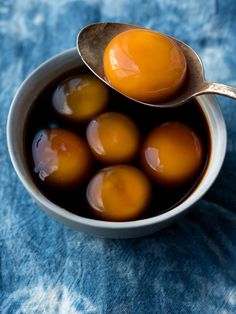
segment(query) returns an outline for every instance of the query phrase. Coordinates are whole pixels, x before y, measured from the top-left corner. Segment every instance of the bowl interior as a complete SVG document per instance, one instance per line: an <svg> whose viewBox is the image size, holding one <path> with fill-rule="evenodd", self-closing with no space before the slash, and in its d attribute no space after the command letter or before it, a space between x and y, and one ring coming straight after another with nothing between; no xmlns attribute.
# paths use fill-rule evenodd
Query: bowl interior
<svg viewBox="0 0 236 314"><path fill-rule="evenodd" d="M125 230L153 225L166 221L168 221L182 213L197 201L208 189L213 183L219 172L224 159L226 148L226 129L224 120L215 96L210 95L198 97L198 101L204 113L207 120L211 136L211 155L207 169L200 183L191 195L180 204L171 210L157 216L140 220L125 222L110 222L81 217L74 214L56 205L46 198L39 190L32 180L24 155L24 142L23 144L25 122L33 102L41 91L54 79L65 72L81 65L82 63L75 47L56 56L44 63L31 74L22 84L13 100L9 114L7 126L7 136L9 153L14 167L20 179L28 191L38 202L43 207L51 214L60 220L75 227L79 226L88 226L98 228L104 228L108 230L121 229Z"/></svg>

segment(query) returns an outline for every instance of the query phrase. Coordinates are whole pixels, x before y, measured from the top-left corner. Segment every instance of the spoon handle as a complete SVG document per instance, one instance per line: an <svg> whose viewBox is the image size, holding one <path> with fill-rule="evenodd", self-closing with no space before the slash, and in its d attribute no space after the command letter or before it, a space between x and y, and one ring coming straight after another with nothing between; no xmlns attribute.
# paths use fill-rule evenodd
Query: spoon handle
<svg viewBox="0 0 236 314"><path fill-rule="evenodd" d="M213 82L214 83L208 83L206 89L204 89L203 93L210 94L216 94L225 96L231 98L236 99L236 88L232 86Z"/></svg>

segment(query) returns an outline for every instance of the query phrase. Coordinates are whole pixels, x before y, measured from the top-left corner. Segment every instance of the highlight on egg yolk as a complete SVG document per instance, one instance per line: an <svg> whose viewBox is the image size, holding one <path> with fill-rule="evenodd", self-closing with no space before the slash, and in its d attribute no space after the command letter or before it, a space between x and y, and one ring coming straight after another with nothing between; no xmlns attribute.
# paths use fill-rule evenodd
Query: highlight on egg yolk
<svg viewBox="0 0 236 314"><path fill-rule="evenodd" d="M139 132L134 122L128 117L120 113L114 112L108 112L98 116L98 117L90 122L87 129L87 139L90 147L95 156L100 160L104 162L113 163L118 163L128 161L134 157L139 147L140 137Z"/></svg>
<svg viewBox="0 0 236 314"><path fill-rule="evenodd" d="M53 95L53 105L56 111L63 116L75 121L84 121L88 120L92 118L103 111L107 104L108 100L108 90L106 86L99 80L95 77L91 75L81 74L82 75L73 76L65 80L58 86Z"/></svg>
<svg viewBox="0 0 236 314"><path fill-rule="evenodd" d="M148 180L142 172L134 167L126 165L118 165L103 169L94 176L87 187L87 199L91 207L92 212L100 219L114 221L123 221L136 219L138 217L143 213L150 200L151 194L151 188Z"/></svg>
<svg viewBox="0 0 236 314"><path fill-rule="evenodd" d="M172 97L182 86L186 75L187 64L184 54L179 46L170 38L160 33L149 30L141 29L133 29L121 33L115 36L108 44L105 50L103 60L103 64L105 76L109 83L116 89L127 96L140 101L149 102L157 102L164 101Z"/></svg>
<svg viewBox="0 0 236 314"><path fill-rule="evenodd" d="M32 153L34 165L34 172L38 174L39 178L47 183L58 186L64 187L78 182L83 179L90 168L91 162L91 154L85 142L77 135L69 131L60 128L54 129L47 129L39 131L34 138L32 146Z"/></svg>
<svg viewBox="0 0 236 314"><path fill-rule="evenodd" d="M165 123L153 130L146 139L142 151L142 160L145 170L160 183L170 185L176 185L184 183L193 178L197 173L201 167L203 155L203 149L201 141L199 137L191 128L184 124L179 122L168 122L170 123Z"/></svg>

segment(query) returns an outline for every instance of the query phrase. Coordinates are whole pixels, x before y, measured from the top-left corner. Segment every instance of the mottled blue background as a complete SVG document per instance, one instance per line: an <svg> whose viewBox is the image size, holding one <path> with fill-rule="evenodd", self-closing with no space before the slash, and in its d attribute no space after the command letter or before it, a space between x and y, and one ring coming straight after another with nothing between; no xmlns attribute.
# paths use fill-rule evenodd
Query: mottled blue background
<svg viewBox="0 0 236 314"><path fill-rule="evenodd" d="M66 49L74 46L77 33L86 24L99 21L117 21L133 23L156 29L179 38L192 46L200 55L204 63L207 79L236 85L236 0L180 0L135 0L92 0L88 1L58 0L0 0L0 250L0 312L4 314L21 314L128 313L182 313L221 314L236 313L236 122L236 102L221 98L221 103L228 127L228 146L226 159L221 174L211 190L207 194L195 207L193 211L176 224L154 235L140 239L128 240L105 240L70 230L46 215L29 196L15 175L7 153L5 125L10 104L18 86L27 75L44 60Z"/></svg>

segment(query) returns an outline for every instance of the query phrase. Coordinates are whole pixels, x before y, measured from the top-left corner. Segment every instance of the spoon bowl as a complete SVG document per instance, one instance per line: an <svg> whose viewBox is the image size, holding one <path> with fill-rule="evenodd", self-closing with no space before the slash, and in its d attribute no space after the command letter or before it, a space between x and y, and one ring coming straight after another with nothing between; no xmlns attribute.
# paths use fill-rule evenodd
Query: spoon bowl
<svg viewBox="0 0 236 314"><path fill-rule="evenodd" d="M166 36L174 40L184 53L187 64L187 71L185 81L182 87L175 96L166 101L151 103L143 102L129 97L123 94L125 96L135 101L149 106L162 107L176 107L188 101L193 97L204 94L217 94L226 96L231 98L236 99L236 88L227 85L216 83L212 83L205 80L203 64L195 51L185 43L170 36ZM144 27L122 23L94 23L83 28L79 33L77 39L77 48L82 60L91 71L100 79L112 88L119 92L119 91L109 84L105 77L103 67L103 56L106 47L113 37L124 31L135 29L141 29Z"/></svg>

